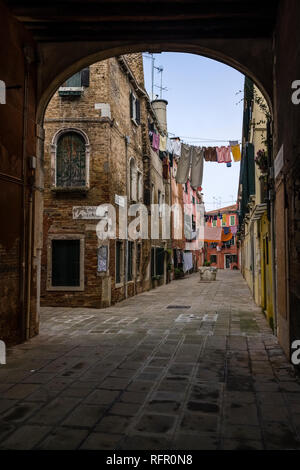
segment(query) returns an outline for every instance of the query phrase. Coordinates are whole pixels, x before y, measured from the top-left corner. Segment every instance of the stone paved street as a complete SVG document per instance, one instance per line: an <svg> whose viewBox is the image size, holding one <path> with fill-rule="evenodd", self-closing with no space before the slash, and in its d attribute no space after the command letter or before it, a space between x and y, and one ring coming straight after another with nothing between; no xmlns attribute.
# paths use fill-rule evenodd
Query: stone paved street
<svg viewBox="0 0 300 470"><path fill-rule="evenodd" d="M29 342L8 350L7 366L0 366L0 449L147 449L151 450L200 449L300 449L300 384L260 311L253 302L247 287L239 272L219 271L217 282L200 282L196 274L140 295L103 310L60 308L43 308L40 335Z"/></svg>

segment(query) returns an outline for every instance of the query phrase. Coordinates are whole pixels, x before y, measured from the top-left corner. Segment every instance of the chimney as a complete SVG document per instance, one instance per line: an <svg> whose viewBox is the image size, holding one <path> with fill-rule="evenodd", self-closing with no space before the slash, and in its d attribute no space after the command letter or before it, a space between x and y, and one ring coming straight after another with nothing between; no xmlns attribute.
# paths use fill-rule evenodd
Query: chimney
<svg viewBox="0 0 300 470"><path fill-rule="evenodd" d="M151 102L151 103L162 129L166 134L167 132L167 106L168 102L166 100L162 99L157 99Z"/></svg>

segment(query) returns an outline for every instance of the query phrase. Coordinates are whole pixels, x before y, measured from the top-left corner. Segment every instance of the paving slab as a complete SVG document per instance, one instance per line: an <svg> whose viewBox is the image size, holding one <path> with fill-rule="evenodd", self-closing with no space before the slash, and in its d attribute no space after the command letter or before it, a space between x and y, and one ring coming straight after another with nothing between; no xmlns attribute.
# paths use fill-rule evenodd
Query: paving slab
<svg viewBox="0 0 300 470"><path fill-rule="evenodd" d="M239 272L218 270L217 282L200 283L196 274L141 294L104 309L57 307L45 307L41 309L40 335L7 351L7 364L0 367L0 449L82 449L215 450L300 449L300 383L296 372L285 356L259 307L255 305L248 288Z"/></svg>

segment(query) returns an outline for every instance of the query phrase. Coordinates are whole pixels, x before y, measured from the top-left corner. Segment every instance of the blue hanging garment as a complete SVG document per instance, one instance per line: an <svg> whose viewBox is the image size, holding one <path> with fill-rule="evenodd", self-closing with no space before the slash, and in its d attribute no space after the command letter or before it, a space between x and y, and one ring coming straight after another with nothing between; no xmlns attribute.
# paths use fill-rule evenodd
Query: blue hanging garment
<svg viewBox="0 0 300 470"><path fill-rule="evenodd" d="M226 163L227 168L228 167L231 167L232 166L231 162L230 162Z"/></svg>

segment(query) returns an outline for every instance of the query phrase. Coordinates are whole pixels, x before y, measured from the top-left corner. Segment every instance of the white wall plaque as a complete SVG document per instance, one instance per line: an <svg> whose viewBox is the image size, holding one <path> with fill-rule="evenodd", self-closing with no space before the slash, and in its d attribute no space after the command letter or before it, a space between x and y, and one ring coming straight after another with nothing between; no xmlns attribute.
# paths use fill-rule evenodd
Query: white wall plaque
<svg viewBox="0 0 300 470"><path fill-rule="evenodd" d="M96 215L96 211L98 206L73 206L73 219L79 219L88 220L95 219L100 220L98 219L102 218Z"/></svg>
<svg viewBox="0 0 300 470"><path fill-rule="evenodd" d="M125 201L124 196L122 196L115 194L115 203L120 206L123 207L125 207Z"/></svg>

